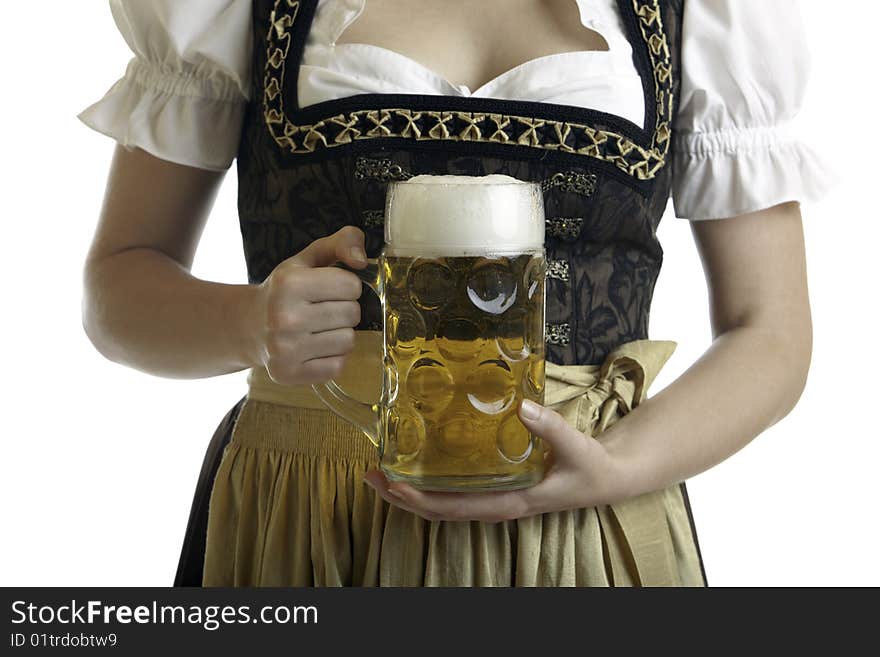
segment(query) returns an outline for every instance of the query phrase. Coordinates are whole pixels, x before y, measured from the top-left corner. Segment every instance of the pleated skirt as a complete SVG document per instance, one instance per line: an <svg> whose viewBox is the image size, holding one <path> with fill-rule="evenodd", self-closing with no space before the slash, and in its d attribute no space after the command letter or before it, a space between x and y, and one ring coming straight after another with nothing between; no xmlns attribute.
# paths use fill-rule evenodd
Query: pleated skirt
<svg viewBox="0 0 880 657"><path fill-rule="evenodd" d="M616 504L555 512L495 523L472 521L429 521L389 504L362 481L363 473L380 465L376 451L362 432L329 411L258 399L251 394L234 407L214 436L212 460L206 459L191 516L177 577L177 585L234 586L706 586L706 577L684 482ZM656 347L649 346L636 355L623 349L602 368L548 367L548 392L556 401L547 404L583 426L586 440L631 409L645 394L633 382L645 387L645 362L650 370Z"/></svg>

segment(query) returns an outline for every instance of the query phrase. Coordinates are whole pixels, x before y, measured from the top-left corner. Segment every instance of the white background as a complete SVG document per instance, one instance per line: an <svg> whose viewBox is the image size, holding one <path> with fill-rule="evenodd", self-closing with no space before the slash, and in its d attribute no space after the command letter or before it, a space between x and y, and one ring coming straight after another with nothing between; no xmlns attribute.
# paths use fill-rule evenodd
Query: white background
<svg viewBox="0 0 880 657"><path fill-rule="evenodd" d="M223 414L246 392L243 373L199 381L163 380L107 362L93 350L80 325L81 266L97 219L113 143L79 123L75 114L100 97L122 73L130 55L103 1L4 2L0 11L2 219L2 386L0 478L0 585L171 585L205 446ZM807 101L798 123L800 134L837 169L843 180L822 203L803 207L815 328L814 361L807 390L795 412L726 462L690 481L689 491L711 585L880 585L878 512L880 444L875 412L878 360L876 313L877 264L880 259L878 137L873 3L863 1L838 4L806 0L801 4L812 47L813 75ZM652 311L651 336L679 341L679 347L654 390L666 385L695 359L710 342L705 285L687 222L668 215L660 230L666 256ZM246 281L236 211L235 169L227 177L197 255L195 274L227 283Z"/></svg>

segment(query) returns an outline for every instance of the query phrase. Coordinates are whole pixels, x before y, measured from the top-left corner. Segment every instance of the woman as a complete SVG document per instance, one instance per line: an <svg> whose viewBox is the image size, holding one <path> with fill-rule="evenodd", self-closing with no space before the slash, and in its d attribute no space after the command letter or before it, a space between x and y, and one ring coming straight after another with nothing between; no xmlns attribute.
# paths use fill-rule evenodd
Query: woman
<svg viewBox="0 0 880 657"><path fill-rule="evenodd" d="M221 585L705 585L705 577L683 481L725 459L791 410L803 389L810 359L811 336L799 202L820 195L825 177L808 151L781 131L799 105L805 81L805 48L794 3L762 3L755 0L488 0L478 3L457 0L217 0L199 4L111 0L115 18L136 56L123 79L80 118L119 141L102 216L86 265L85 328L99 351L118 362L169 377L204 377L251 368L249 392L218 428L200 477L177 584ZM378 305L336 261L358 269L379 250L385 184L420 173L481 175L499 173L543 183L548 252L547 359L560 367L548 381L546 406L521 406L518 419L551 448L552 464L543 482L519 492L431 494L386 481L376 469L376 455L356 430L306 398L309 384L333 377L355 382L377 352ZM710 290L715 339L709 350L669 387L647 401L644 392L669 354L669 344L647 340L649 302L662 257L655 230L671 193L677 215L691 220ZM222 285L193 278L189 268L218 183L237 156L240 217L250 284ZM577 396L553 401L566 381L578 381Z"/></svg>

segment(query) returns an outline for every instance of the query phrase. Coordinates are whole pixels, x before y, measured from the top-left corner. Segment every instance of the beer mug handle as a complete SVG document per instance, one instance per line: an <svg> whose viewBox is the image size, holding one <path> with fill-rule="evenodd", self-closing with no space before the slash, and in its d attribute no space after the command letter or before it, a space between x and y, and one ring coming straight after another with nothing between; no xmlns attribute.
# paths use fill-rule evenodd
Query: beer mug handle
<svg viewBox="0 0 880 657"><path fill-rule="evenodd" d="M372 404L362 402L350 396L333 380L313 385L312 388L321 401L333 412L362 430L378 450L380 442L379 435L380 409L378 401ZM355 273L377 296L382 297L379 265L376 259L368 259L368 265L362 269L353 269L340 263L335 264L339 267Z"/></svg>

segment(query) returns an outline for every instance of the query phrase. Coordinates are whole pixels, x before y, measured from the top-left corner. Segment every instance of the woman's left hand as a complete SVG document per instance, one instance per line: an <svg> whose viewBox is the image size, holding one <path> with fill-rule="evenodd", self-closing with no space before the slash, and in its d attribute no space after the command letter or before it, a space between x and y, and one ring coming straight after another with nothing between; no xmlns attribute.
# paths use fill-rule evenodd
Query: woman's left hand
<svg viewBox="0 0 880 657"><path fill-rule="evenodd" d="M525 400L519 408L519 416L525 427L544 441L549 450L546 456L544 479L530 488L509 491L487 492L426 492L400 482L389 482L380 471L371 470L363 478L386 501L429 520L434 520L499 522L548 512L606 504L628 496L626 470L601 442L578 431L553 410Z"/></svg>

